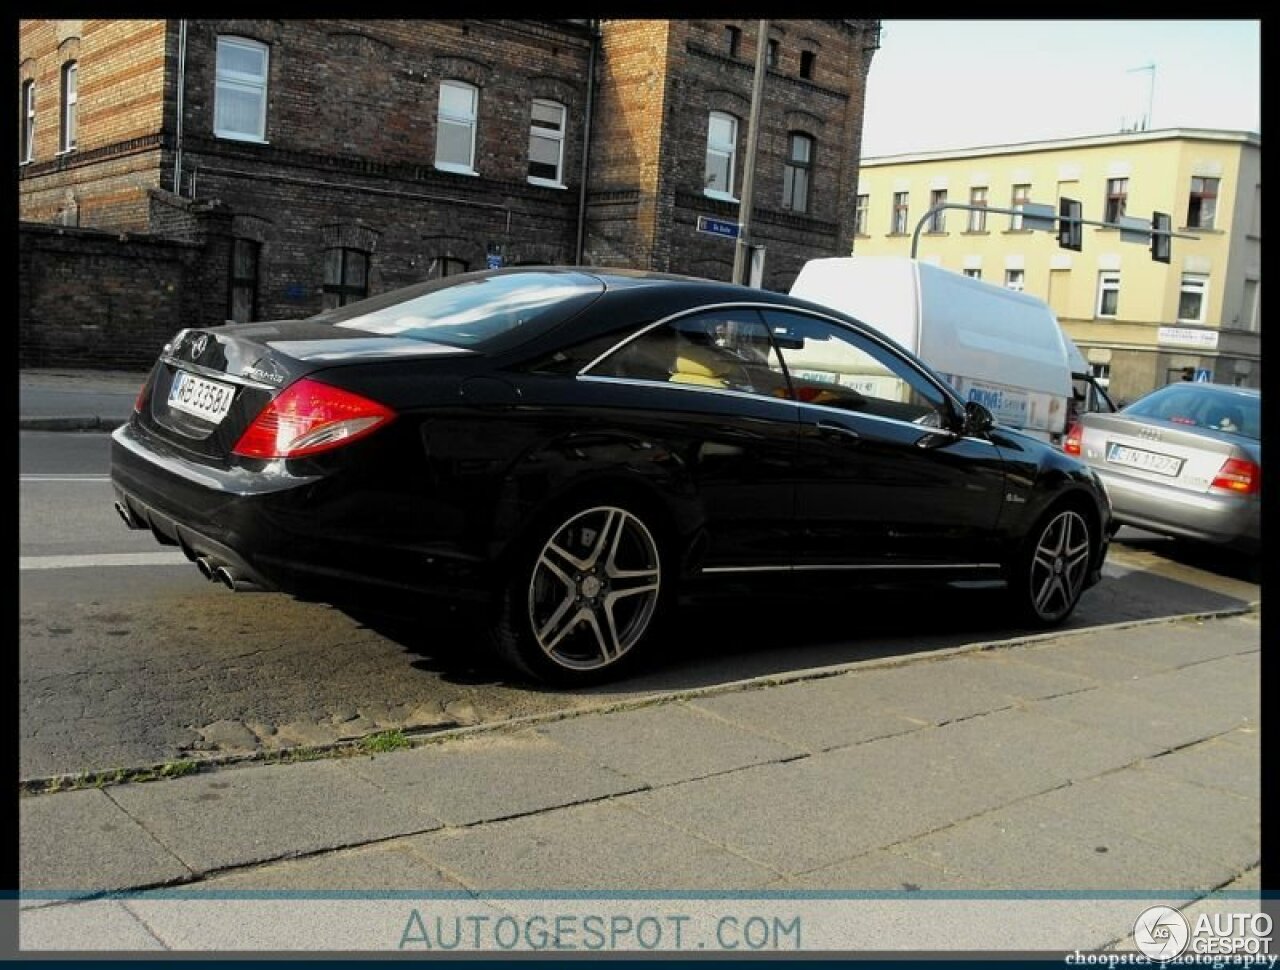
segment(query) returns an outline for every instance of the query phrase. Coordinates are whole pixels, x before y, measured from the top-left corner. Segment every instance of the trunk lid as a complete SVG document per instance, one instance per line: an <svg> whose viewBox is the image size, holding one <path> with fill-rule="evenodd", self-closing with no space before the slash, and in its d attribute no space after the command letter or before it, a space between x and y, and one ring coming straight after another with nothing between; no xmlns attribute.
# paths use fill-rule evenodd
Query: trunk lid
<svg viewBox="0 0 1280 970"><path fill-rule="evenodd" d="M267 323L233 324L220 327L183 330L164 348L148 380L148 396L138 418L144 427L169 443L189 453L211 459L225 458L263 408L283 389L310 373L339 364L473 355L473 351L418 339L373 335L304 320Z"/></svg>
<svg viewBox="0 0 1280 970"><path fill-rule="evenodd" d="M1082 459L1105 472L1157 483L1197 493L1206 493L1225 461L1231 457L1248 458L1250 453L1243 443L1236 444L1229 436L1220 437L1181 427L1174 423L1153 419L1140 420L1121 414L1093 413L1082 420Z"/></svg>

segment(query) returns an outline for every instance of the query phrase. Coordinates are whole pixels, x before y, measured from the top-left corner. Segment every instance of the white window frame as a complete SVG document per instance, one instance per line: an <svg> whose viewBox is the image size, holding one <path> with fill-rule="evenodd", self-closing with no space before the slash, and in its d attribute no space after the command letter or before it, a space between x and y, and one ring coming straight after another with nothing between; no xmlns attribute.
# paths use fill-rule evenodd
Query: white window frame
<svg viewBox="0 0 1280 970"><path fill-rule="evenodd" d="M813 137L803 132L789 132L788 137L788 154L784 164L784 195L782 207L786 210L801 214L808 213L810 208L809 200L812 183L812 175L816 141ZM807 158L802 160L795 157L795 150L802 145L807 146ZM797 206L793 205L797 195L802 195L802 205Z"/></svg>
<svg viewBox="0 0 1280 970"><path fill-rule="evenodd" d="M448 79L441 81L440 85L437 116L437 136L435 168L442 171L474 176L479 174L475 169L477 123L478 111L479 90L476 86L460 80ZM440 146L439 127L445 122L456 125L467 125L470 130L470 142L467 165L439 159ZM471 108L468 114L451 113L446 110L443 97L446 87L468 92L471 99Z"/></svg>
<svg viewBox="0 0 1280 970"><path fill-rule="evenodd" d="M929 233L946 233L946 209L932 213L925 230ZM948 200L948 191L944 189L934 189L930 194L929 207L931 211L937 206L946 204Z"/></svg>
<svg viewBox="0 0 1280 970"><path fill-rule="evenodd" d="M564 104L552 100L535 98L532 102L530 116L530 163L532 163L532 140L537 138L555 142L557 146L556 176L551 179L538 176L528 175L527 180L530 184L561 189L567 188L563 181L564 146L567 120L567 109ZM559 112L559 127L555 130L534 125L533 120L533 107L553 108Z"/></svg>
<svg viewBox="0 0 1280 970"><path fill-rule="evenodd" d="M1025 269L1006 269L1004 288L1017 292L1024 292L1025 288Z"/></svg>
<svg viewBox="0 0 1280 970"><path fill-rule="evenodd" d="M24 125L21 164L27 164L34 160L34 137L36 117L35 110L35 103L36 81L28 80L23 83L24 105Z"/></svg>
<svg viewBox="0 0 1280 970"><path fill-rule="evenodd" d="M855 221L854 226L855 236L868 236L869 200L869 193L855 195Z"/></svg>
<svg viewBox="0 0 1280 970"><path fill-rule="evenodd" d="M1120 288L1120 273L1116 271L1100 271L1099 278L1095 314L1097 318L1115 319L1118 315L1118 300ZM1111 313L1103 313L1103 306L1105 294L1115 292L1116 311Z"/></svg>
<svg viewBox="0 0 1280 970"><path fill-rule="evenodd" d="M214 134L216 138L265 144L268 85L270 73L270 45L247 38L229 35L220 35L217 39L217 55L224 47L237 47L248 50L259 51L263 54L263 73L259 76L215 66ZM217 93L221 89L236 90L242 93L256 93L260 99L256 131L251 132L217 127Z"/></svg>
<svg viewBox="0 0 1280 970"><path fill-rule="evenodd" d="M736 117L726 112L711 111L708 116L706 158L714 156L728 159L728 185L725 191L704 186L704 195L711 198L736 203L740 201L733 195L736 172L737 139L739 122ZM717 118L728 120L732 125L729 143L712 143L712 123ZM704 158L704 180L707 167Z"/></svg>
<svg viewBox="0 0 1280 970"><path fill-rule="evenodd" d="M971 209L968 214L968 232L977 233L986 232L987 220L988 190L987 186L977 186L970 189L969 205L977 208Z"/></svg>
<svg viewBox="0 0 1280 970"><path fill-rule="evenodd" d="M894 192L892 196L891 223L890 235L903 235L907 233L909 220L909 192Z"/></svg>
<svg viewBox="0 0 1280 970"><path fill-rule="evenodd" d="M982 279L982 272L981 268L973 267L967 267L962 270L962 273L965 277L980 280Z"/></svg>
<svg viewBox="0 0 1280 970"><path fill-rule="evenodd" d="M60 109L59 128L59 154L69 153L75 150L77 146L76 132L78 112L78 62L73 59L64 63L60 72L62 101Z"/></svg>
<svg viewBox="0 0 1280 970"><path fill-rule="evenodd" d="M1010 216L1009 231L1025 231L1022 212L1024 206L1030 203L1031 183L1018 183L1011 186L1011 209L1017 210L1016 214Z"/></svg>
<svg viewBox="0 0 1280 970"><path fill-rule="evenodd" d="M1182 323L1201 324L1205 322L1209 291L1209 277L1202 274L1184 273L1181 278L1179 294L1177 322ZM1188 293L1198 293L1200 300L1198 317L1185 317L1181 315L1183 295Z"/></svg>

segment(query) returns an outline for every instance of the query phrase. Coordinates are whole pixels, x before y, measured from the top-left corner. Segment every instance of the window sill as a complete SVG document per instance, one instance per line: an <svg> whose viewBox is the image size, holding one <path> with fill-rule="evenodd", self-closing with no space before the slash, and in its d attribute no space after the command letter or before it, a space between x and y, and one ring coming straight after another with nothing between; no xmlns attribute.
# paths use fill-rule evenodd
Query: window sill
<svg viewBox="0 0 1280 970"><path fill-rule="evenodd" d="M568 186L560 182L552 180L529 176L527 179L528 184L543 187L560 190L567 190Z"/></svg>
<svg viewBox="0 0 1280 970"><path fill-rule="evenodd" d="M738 204L740 200L728 193L704 189L704 196L715 200Z"/></svg>
<svg viewBox="0 0 1280 970"><path fill-rule="evenodd" d="M75 153L77 149L74 147L62 149L55 152L55 158L70 155Z"/></svg>
<svg viewBox="0 0 1280 970"><path fill-rule="evenodd" d="M950 234L947 230L925 230L921 235L930 236L946 236Z"/></svg>
<svg viewBox="0 0 1280 970"><path fill-rule="evenodd" d="M1185 226L1176 231L1185 232L1212 234L1223 234L1224 230L1211 227L1205 227Z"/></svg>
<svg viewBox="0 0 1280 970"><path fill-rule="evenodd" d="M215 130L214 135L216 139L240 142L242 143L259 144L265 145L270 143L266 139L256 136L230 132L220 132Z"/></svg>
<svg viewBox="0 0 1280 970"><path fill-rule="evenodd" d="M1007 229L1002 231L1002 234L1023 235L1028 235L1033 234L1035 230L1023 228L1024 229Z"/></svg>
<svg viewBox="0 0 1280 970"><path fill-rule="evenodd" d="M436 162L434 166L436 170L449 173L473 177L478 177L480 173L467 166L463 166L450 163L444 163Z"/></svg>
<svg viewBox="0 0 1280 970"><path fill-rule="evenodd" d="M990 235L990 231L986 230L965 230L961 233L968 236L985 236Z"/></svg>

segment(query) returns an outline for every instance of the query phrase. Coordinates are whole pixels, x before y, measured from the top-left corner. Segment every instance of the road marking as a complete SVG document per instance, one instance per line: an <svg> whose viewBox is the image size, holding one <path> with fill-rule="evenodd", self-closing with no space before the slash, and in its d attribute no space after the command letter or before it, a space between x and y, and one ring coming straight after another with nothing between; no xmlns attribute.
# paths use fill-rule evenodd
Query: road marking
<svg viewBox="0 0 1280 970"><path fill-rule="evenodd" d="M20 557L19 561L20 571L46 569L127 566L163 566L185 564L189 562L180 551L166 552L81 555L65 555Z"/></svg>
<svg viewBox="0 0 1280 970"><path fill-rule="evenodd" d="M19 476L20 482L86 482L105 483L110 481L110 477L105 475L71 474L27 474Z"/></svg>

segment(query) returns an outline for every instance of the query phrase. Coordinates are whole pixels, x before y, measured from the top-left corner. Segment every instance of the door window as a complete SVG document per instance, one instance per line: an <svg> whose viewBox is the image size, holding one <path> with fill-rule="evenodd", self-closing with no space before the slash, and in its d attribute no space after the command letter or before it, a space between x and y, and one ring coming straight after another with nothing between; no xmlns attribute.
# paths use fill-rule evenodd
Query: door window
<svg viewBox="0 0 1280 970"><path fill-rule="evenodd" d="M784 311L764 310L763 315L789 373L796 398L802 402L937 427L945 426L945 418L950 412L944 393L906 360L877 343L833 322Z"/></svg>

